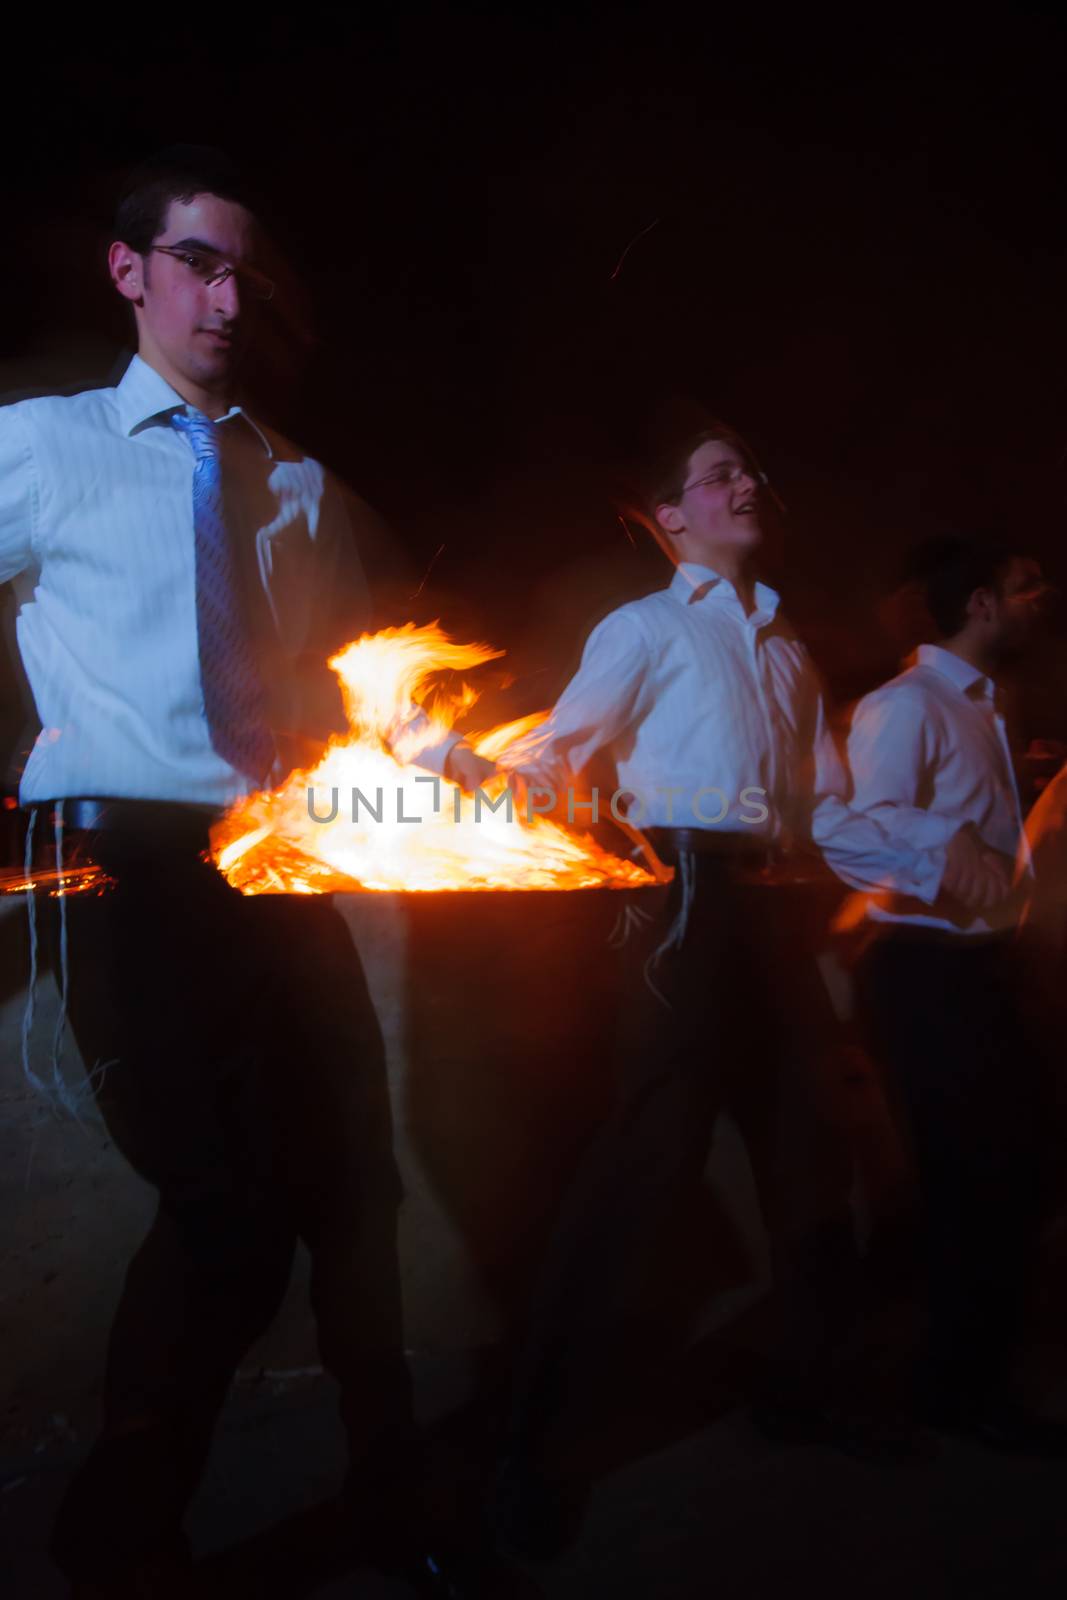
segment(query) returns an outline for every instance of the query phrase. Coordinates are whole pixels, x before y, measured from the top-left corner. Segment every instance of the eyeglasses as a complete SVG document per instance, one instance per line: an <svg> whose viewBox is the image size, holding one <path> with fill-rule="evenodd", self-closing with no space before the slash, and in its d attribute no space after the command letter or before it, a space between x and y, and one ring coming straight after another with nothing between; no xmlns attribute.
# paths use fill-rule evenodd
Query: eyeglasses
<svg viewBox="0 0 1067 1600"><path fill-rule="evenodd" d="M712 468L709 473L697 480L683 485L682 493L704 486L719 488L730 486L737 482L743 477L748 477L758 486L765 486L768 480L762 471L744 464L724 462Z"/></svg>
<svg viewBox="0 0 1067 1600"><path fill-rule="evenodd" d="M273 297L275 286L272 280L251 266L231 264L213 253L188 247L151 245L148 252L163 253L181 262L207 287L215 287L234 276L256 299L269 302Z"/></svg>

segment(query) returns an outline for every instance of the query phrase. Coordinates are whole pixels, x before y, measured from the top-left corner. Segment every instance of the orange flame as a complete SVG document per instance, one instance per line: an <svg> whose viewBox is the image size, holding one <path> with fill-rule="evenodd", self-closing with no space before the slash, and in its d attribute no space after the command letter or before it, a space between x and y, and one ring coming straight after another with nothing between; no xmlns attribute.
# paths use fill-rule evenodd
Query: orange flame
<svg viewBox="0 0 1067 1600"><path fill-rule="evenodd" d="M31 890L46 890L51 897L69 896L76 893L100 893L111 887L111 881L101 868L90 862L80 865L65 865L61 871L53 868L34 869L28 878L24 872L13 870L0 873L0 895L21 894Z"/></svg>
<svg viewBox="0 0 1067 1600"><path fill-rule="evenodd" d="M612 855L587 835L578 835L543 816L509 818L505 776L497 773L476 797L411 765L422 750L445 739L457 718L477 703L478 692L465 683L450 692L432 683L442 672L469 670L504 654L484 644L456 644L435 624L421 628L408 624L358 638L328 662L340 681L349 733L332 739L316 767L293 772L279 789L257 793L237 803L212 831L212 854L230 884L245 893L284 892L564 889L643 886L656 880L640 866ZM548 715L542 712L467 738L478 753L493 761L516 748Z"/></svg>

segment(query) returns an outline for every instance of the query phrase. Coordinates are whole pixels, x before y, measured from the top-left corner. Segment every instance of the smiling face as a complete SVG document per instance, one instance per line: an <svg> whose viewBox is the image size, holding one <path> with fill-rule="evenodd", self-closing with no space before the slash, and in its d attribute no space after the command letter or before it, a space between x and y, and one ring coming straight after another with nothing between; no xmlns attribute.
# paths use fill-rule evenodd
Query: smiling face
<svg viewBox="0 0 1067 1600"><path fill-rule="evenodd" d="M678 559L712 567L733 565L757 549L762 539L759 502L760 476L734 444L716 439L703 442L690 456L679 498L658 505L655 518L670 536Z"/></svg>
<svg viewBox="0 0 1067 1600"><path fill-rule="evenodd" d="M120 241L112 245L109 260L113 280L120 292L133 303L138 328L138 353L186 399L205 410L225 409L240 358L247 341L253 309L240 269L254 260L257 230L254 218L242 205L207 193L171 202L151 249L142 255ZM207 283L212 263L206 251L235 270L220 283Z"/></svg>

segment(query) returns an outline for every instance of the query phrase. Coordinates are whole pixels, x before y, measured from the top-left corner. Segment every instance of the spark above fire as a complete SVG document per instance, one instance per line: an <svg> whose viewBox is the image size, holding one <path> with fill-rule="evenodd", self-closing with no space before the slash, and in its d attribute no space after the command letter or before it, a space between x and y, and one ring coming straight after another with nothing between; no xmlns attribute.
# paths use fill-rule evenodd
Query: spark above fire
<svg viewBox="0 0 1067 1600"><path fill-rule="evenodd" d="M455 721L478 701L478 692L466 684L451 692L433 684L444 672L469 671L504 653L485 645L455 643L436 623L420 628L411 623L357 639L328 661L341 686L349 733L333 738L315 767L293 772L281 787L240 800L212 830L212 854L230 884L248 894L270 892L526 890L642 887L657 881L650 871L603 848L596 840L543 816L510 815L503 771L491 778L480 795L462 794L449 780L436 778L416 765L419 753L445 740ZM547 717L543 712L466 737L480 755L512 764L523 742Z"/></svg>

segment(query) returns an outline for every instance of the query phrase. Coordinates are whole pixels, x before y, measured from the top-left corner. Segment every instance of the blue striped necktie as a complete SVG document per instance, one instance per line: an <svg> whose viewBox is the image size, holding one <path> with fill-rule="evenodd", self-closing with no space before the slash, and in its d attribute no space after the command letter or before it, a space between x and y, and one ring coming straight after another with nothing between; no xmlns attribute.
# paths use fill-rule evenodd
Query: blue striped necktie
<svg viewBox="0 0 1067 1600"><path fill-rule="evenodd" d="M199 663L205 714L213 748L234 767L260 784L264 782L277 755L267 719L264 686L256 665L245 620L236 559L225 517L218 426L205 415L191 408L187 414L175 411L170 421L188 440L194 455L193 494L196 605Z"/></svg>

